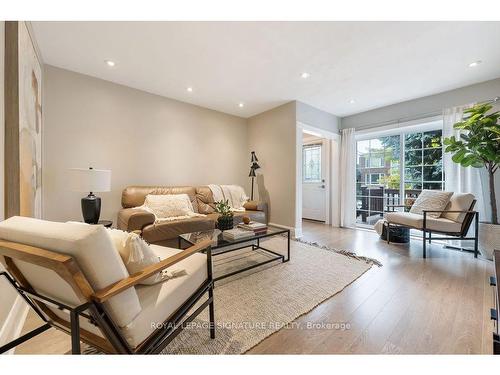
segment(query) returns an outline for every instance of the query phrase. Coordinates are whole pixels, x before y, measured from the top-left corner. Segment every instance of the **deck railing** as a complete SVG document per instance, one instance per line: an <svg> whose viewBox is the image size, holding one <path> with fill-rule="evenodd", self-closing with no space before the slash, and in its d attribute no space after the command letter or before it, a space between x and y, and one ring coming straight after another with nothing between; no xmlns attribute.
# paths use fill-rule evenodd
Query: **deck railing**
<svg viewBox="0 0 500 375"><path fill-rule="evenodd" d="M358 204L357 211L357 217L361 216L361 222L366 223L368 217L377 216L382 217L385 210L388 205L396 205L403 204L406 199L411 198L417 198L421 191L422 190L408 189L404 190L404 199L401 198L399 189L387 188L381 185L364 185L360 187L362 193L357 197L357 201L361 201L361 205Z"/></svg>

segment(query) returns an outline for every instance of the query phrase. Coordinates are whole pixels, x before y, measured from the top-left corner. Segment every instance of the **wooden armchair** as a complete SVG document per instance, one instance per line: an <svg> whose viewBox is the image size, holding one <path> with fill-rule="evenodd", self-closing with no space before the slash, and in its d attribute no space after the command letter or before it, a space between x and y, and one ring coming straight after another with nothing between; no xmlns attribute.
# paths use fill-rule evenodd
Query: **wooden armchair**
<svg viewBox="0 0 500 375"><path fill-rule="evenodd" d="M100 226L85 226L68 223L56 223L27 218L14 217L0 223L0 259L8 272L1 273L46 324L1 347L0 354L7 351L52 327L70 334L73 354L80 354L80 340L106 353L141 354L158 353L192 320L207 307L209 308L210 337L215 338L213 287L210 241L204 241L185 250L170 249L152 245L153 249L163 260L129 276L105 229ZM187 275L158 284L138 286L140 282L174 265L178 265L187 271ZM206 293L207 297L193 312L188 313Z"/></svg>

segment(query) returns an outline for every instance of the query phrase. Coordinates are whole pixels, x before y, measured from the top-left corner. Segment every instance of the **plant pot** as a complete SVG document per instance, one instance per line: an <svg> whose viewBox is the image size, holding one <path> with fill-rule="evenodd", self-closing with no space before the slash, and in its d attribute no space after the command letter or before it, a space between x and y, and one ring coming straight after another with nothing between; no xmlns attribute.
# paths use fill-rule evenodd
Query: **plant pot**
<svg viewBox="0 0 500 375"><path fill-rule="evenodd" d="M233 227L233 216L219 216L217 220L217 228L222 231L232 229Z"/></svg>
<svg viewBox="0 0 500 375"><path fill-rule="evenodd" d="M479 225L479 248L484 256L488 259L493 259L493 250L500 250L500 224L495 224L485 223L481 222Z"/></svg>

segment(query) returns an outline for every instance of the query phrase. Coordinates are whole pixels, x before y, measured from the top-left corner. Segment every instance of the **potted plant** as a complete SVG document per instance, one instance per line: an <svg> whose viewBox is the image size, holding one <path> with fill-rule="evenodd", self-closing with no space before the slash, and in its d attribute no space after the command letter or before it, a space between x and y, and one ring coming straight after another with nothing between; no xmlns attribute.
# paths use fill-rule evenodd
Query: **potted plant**
<svg viewBox="0 0 500 375"><path fill-rule="evenodd" d="M464 120L455 124L453 128L465 131L458 140L454 136L444 139L445 151L453 153L452 160L464 167L486 168L488 174L489 190L489 198L491 206L491 216L487 222L481 221L479 228L479 242L480 248L487 251L490 258L494 249L500 249L500 226L498 220L498 216L495 186L495 174L500 166L500 125L498 120L500 116L499 111L488 113L493 106L489 104L478 104L464 111L468 115Z"/></svg>
<svg viewBox="0 0 500 375"><path fill-rule="evenodd" d="M231 229L233 228L233 213L229 204L228 200L222 200L215 203L215 211L220 215L217 219L217 228L221 230L221 231Z"/></svg>

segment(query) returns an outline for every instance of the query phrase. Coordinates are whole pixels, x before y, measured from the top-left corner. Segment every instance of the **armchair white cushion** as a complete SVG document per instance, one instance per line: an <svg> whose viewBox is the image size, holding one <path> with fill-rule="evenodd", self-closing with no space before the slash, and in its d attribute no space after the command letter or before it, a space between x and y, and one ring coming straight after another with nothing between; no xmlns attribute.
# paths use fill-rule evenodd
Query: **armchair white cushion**
<svg viewBox="0 0 500 375"><path fill-rule="evenodd" d="M423 215L419 214L402 212L388 212L385 216L388 222L396 224L400 224L418 229L423 229ZM426 222L426 229L433 230L443 232L455 233L460 232L461 228L461 224L449 219L445 218L439 218L427 217Z"/></svg>
<svg viewBox="0 0 500 375"><path fill-rule="evenodd" d="M192 296L195 291L200 287L207 278L207 258L206 254L200 253L196 253L176 264L173 268L177 269L180 268L186 271L186 275L170 279L161 283L153 285L141 285L136 288L139 299L142 309L135 319L126 327L121 329L130 345L135 347L147 338L156 328L157 323L161 324ZM178 253L182 252L182 250L155 245L149 245L155 254L163 260ZM164 326L159 329L165 329Z"/></svg>
<svg viewBox="0 0 500 375"><path fill-rule="evenodd" d="M102 226L82 225L78 223L64 223L41 220L25 217L12 217L0 223L0 239L38 247L72 256L76 261L94 290L99 290L129 276L127 270L106 229ZM130 323L141 311L141 306L135 288L130 288L107 301L105 305L115 323L122 327ZM38 281L43 284L44 292L70 293L64 289L60 284L47 282L46 269L25 263L23 273L32 276L28 281L32 283ZM68 294L67 300L74 300L74 297ZM32 285L35 289L40 290L40 286ZM35 277L38 272L40 277ZM27 267L31 267L28 272Z"/></svg>

